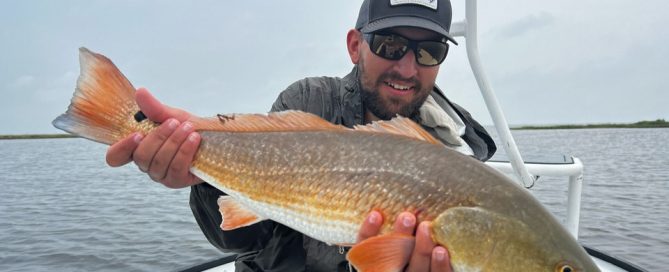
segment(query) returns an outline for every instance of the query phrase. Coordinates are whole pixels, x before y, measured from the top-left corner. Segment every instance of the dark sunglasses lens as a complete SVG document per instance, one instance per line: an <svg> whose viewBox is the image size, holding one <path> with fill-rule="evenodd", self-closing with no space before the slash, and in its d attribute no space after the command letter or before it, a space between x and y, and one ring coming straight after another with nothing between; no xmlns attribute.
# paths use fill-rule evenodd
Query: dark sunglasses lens
<svg viewBox="0 0 669 272"><path fill-rule="evenodd" d="M406 53L408 49L408 45L409 41L406 39L396 35L392 35L374 34L372 42L370 44L370 49L377 55L383 58L391 60L398 60L402 58Z"/></svg>
<svg viewBox="0 0 669 272"><path fill-rule="evenodd" d="M419 43L418 42L416 59L419 64L427 66L434 66L442 63L446 56L448 52L448 44L434 41L423 41Z"/></svg>

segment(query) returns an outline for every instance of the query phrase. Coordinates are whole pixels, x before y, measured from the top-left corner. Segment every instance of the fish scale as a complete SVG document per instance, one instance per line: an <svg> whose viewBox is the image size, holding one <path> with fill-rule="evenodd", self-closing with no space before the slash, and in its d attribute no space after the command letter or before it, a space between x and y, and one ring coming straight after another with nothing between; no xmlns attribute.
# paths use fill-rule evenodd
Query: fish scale
<svg viewBox="0 0 669 272"><path fill-rule="evenodd" d="M433 191L431 187L419 187L412 183L428 182L425 169L431 156L424 154L417 156L411 153L399 154L382 154L387 158L399 158L394 161L373 158L374 154L364 155L360 150L376 150L388 144L407 146L406 151L411 150L416 145L430 145L402 137L390 135L383 141L379 141L378 136L368 133L289 132L277 133L216 133L203 131L201 135L203 140L193 166L198 172L207 173L206 179L229 194L248 199L246 207L260 214L275 218L268 210L282 209L278 214L290 212L301 219L293 221L280 218L276 220L317 239L334 244L354 244L358 228L369 211L376 209L388 214L395 214L412 208L405 203L411 203L425 207L421 217L425 219L434 218L433 206L438 209L437 203L443 203L424 190ZM321 236L324 231L312 232L319 230L325 223L346 229L347 233L336 237L348 237L345 241ZM295 221L312 225L295 225ZM289 154L277 150L292 150ZM389 229L391 222L387 222L385 229ZM263 208L258 207L259 203L264 203ZM364 167L358 161L365 161ZM385 188L379 194L379 188ZM313 217L317 220L306 220ZM414 145L407 145L407 141Z"/></svg>

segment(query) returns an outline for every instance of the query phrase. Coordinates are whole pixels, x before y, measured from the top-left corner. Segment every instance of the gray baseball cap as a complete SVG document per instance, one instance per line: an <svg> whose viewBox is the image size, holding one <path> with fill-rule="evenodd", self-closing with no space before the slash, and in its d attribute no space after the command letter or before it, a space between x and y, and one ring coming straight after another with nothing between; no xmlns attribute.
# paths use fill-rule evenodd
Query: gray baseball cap
<svg viewBox="0 0 669 272"><path fill-rule="evenodd" d="M455 44L458 44L449 33L452 19L452 8L449 0L364 0L360 10L356 25L356 29L364 33L369 33L388 28L405 26L422 28L433 31L442 35Z"/></svg>

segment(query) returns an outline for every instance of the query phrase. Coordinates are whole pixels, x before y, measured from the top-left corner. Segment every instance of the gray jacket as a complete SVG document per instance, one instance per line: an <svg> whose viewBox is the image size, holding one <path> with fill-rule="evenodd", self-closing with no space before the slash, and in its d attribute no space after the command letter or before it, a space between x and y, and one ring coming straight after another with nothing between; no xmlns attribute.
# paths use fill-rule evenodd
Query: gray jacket
<svg viewBox="0 0 669 272"><path fill-rule="evenodd" d="M201 184L191 187L190 205L197 222L210 243L223 251L239 253L236 263L236 271L348 271L348 265L345 259L346 249L335 246L329 246L273 221L267 221L232 231L222 231L219 227L221 220L216 200L223 193L207 184ZM281 93L273 105L271 111L300 110L315 114L333 123L350 127L364 123L364 113L357 76L358 71L356 67L345 78L327 77L316 77L303 79L294 83ZM496 150L493 140L481 125L473 119L469 113L456 104L450 102L436 86L432 95L441 107L447 103L455 110L466 125L464 139L474 152L474 156L480 160L488 160ZM439 137L430 127L424 127L433 135Z"/></svg>

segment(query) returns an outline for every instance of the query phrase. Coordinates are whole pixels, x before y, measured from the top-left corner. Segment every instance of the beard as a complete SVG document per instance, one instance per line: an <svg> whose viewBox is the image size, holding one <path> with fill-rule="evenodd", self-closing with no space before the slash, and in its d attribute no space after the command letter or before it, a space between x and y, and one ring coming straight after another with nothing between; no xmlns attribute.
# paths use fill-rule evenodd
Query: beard
<svg viewBox="0 0 669 272"><path fill-rule="evenodd" d="M415 77L410 79L404 78L396 72L387 72L379 76L376 82L367 77L363 59L359 60L359 69L358 78L361 89L361 96L364 108L369 111L377 117L383 120L389 120L399 115L409 118L414 119L419 115L419 108L423 105L434 85L433 84L424 90L420 81ZM413 99L409 103L395 97L383 98L380 94L379 87L387 81L393 80L398 80L412 82L415 92Z"/></svg>

